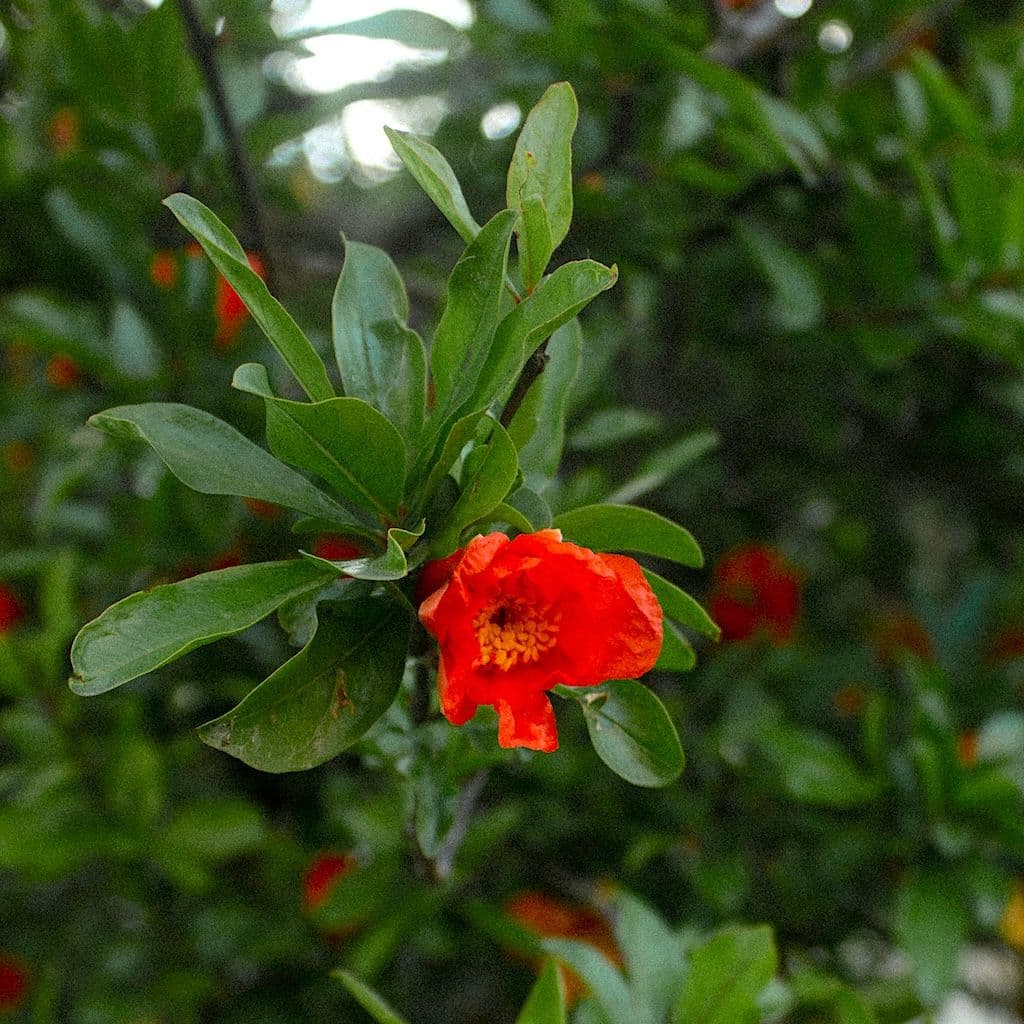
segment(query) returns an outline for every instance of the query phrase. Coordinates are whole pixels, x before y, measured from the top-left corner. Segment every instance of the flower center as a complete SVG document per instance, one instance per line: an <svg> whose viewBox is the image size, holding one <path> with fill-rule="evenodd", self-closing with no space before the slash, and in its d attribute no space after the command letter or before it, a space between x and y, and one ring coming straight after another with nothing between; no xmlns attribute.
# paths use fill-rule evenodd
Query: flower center
<svg viewBox="0 0 1024 1024"><path fill-rule="evenodd" d="M475 663L475 667L492 666L503 671L508 671L520 663L526 664L538 661L541 655L555 645L562 613L552 610L550 606L514 598L499 600L479 612L473 621L480 647L480 656Z"/></svg>

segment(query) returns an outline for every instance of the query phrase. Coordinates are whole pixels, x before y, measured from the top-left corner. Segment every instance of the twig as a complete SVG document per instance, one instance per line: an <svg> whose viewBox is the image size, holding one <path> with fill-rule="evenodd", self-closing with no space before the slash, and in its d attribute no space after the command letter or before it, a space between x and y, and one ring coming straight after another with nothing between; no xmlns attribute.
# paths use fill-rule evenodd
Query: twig
<svg viewBox="0 0 1024 1024"><path fill-rule="evenodd" d="M234 181L245 222L255 246L264 262L268 287L273 291L275 284L274 263L253 172L246 153L240 132L231 112L216 61L213 44L199 17L192 0L176 0L194 58L202 74L226 143L229 168Z"/></svg>
<svg viewBox="0 0 1024 1024"><path fill-rule="evenodd" d="M478 801L487 783L489 776L489 769L484 768L473 775L460 794L453 823L443 844L434 861L434 870L439 880L446 880L450 876L456 855L465 837Z"/></svg>
<svg viewBox="0 0 1024 1024"><path fill-rule="evenodd" d="M547 351L547 339L534 352L527 361L517 380L510 396L501 414L500 422L503 427L508 428L534 382L539 376L547 364L550 358Z"/></svg>

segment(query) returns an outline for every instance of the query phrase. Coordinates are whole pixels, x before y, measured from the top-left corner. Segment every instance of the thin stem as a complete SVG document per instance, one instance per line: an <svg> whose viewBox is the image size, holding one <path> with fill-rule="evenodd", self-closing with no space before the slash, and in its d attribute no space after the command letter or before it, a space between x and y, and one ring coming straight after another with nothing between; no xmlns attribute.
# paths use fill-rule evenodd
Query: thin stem
<svg viewBox="0 0 1024 1024"><path fill-rule="evenodd" d="M241 134L229 107L222 79L216 62L213 41L201 22L192 0L176 0L193 55L202 75L227 147L228 163L248 231L265 264L267 285L273 292L275 281L273 259L254 174L246 153Z"/></svg>
<svg viewBox="0 0 1024 1024"><path fill-rule="evenodd" d="M547 351L547 340L545 340L528 359L516 382L511 394L501 414L500 422L503 427L508 428L534 382L539 376L547 364L550 358Z"/></svg>
<svg viewBox="0 0 1024 1024"><path fill-rule="evenodd" d="M447 880L451 873L456 855L466 835L477 804L489 778L489 769L484 768L472 776L460 794L454 820L443 845L435 858L434 866L437 877L441 880Z"/></svg>

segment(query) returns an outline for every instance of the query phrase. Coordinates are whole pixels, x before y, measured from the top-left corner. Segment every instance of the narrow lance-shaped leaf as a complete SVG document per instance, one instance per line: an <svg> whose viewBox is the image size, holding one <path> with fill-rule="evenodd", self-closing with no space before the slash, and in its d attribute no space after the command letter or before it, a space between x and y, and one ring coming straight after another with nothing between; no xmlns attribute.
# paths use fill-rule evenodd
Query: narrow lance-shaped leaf
<svg viewBox="0 0 1024 1024"><path fill-rule="evenodd" d="M117 407L90 417L89 424L115 436L144 440L149 443L175 476L189 487L202 493L250 497L297 510L366 533L366 528L303 477L249 440L228 424L203 411L175 403L148 403L143 405Z"/></svg>
<svg viewBox="0 0 1024 1024"><path fill-rule="evenodd" d="M405 1020L390 1007L379 994L349 971L340 968L331 972L331 976L340 981L359 1004L373 1019L378 1024L406 1024Z"/></svg>
<svg viewBox="0 0 1024 1024"><path fill-rule="evenodd" d="M444 157L434 146L412 134L385 127L387 136L400 159L424 191L468 245L479 233L480 228L469 209L458 181L452 168Z"/></svg>
<svg viewBox="0 0 1024 1024"><path fill-rule="evenodd" d="M516 1019L516 1024L565 1024L565 995L560 972L555 961L550 960L546 964Z"/></svg>
<svg viewBox="0 0 1024 1024"><path fill-rule="evenodd" d="M329 582L332 574L322 566L299 560L236 566L137 593L111 606L81 630L72 645L71 662L75 673L68 683L75 692L87 696L105 692L152 671L205 644L248 628L288 601Z"/></svg>
<svg viewBox="0 0 1024 1024"><path fill-rule="evenodd" d="M408 299L399 273L387 254L373 246L346 240L344 265L333 297L332 310L334 349L346 396L363 399L386 416L414 448L418 439L424 416L426 360L422 342L417 334L406 326Z"/></svg>
<svg viewBox="0 0 1024 1024"><path fill-rule="evenodd" d="M275 397L271 392L265 368L258 364L245 364L237 370L232 384L236 387L264 398L267 409L267 436L271 449L279 458L319 476L348 500L382 518L397 518L405 480L405 446L396 428L374 408L358 398L333 398L322 402L300 403Z"/></svg>
<svg viewBox="0 0 1024 1024"><path fill-rule="evenodd" d="M661 606L665 616L682 624L717 641L721 635L720 629L696 600L675 585L649 570L644 570L644 574Z"/></svg>
<svg viewBox="0 0 1024 1024"><path fill-rule="evenodd" d="M322 361L292 317L270 293L262 279L249 267L245 252L232 233L208 208L190 196L178 193L164 200L181 224L192 233L220 272L236 292L310 398L318 401L333 397L334 393Z"/></svg>
<svg viewBox="0 0 1024 1024"><path fill-rule="evenodd" d="M527 293L532 293L543 276L553 251L551 228L543 202L538 195L527 199L523 204L520 221L517 226L518 248L521 264L521 269Z"/></svg>
<svg viewBox="0 0 1024 1024"><path fill-rule="evenodd" d="M491 347L497 325L507 266L508 251L515 214L510 211L503 211L495 215L468 246L449 278L446 305L431 348L430 363L435 385L436 408L444 414L456 389L463 391L477 380Z"/></svg>
<svg viewBox="0 0 1024 1024"><path fill-rule="evenodd" d="M280 772L309 769L334 757L357 741L385 712L396 696L403 674L410 633L410 615L395 599L367 596L320 605L318 631L306 647L278 669L231 711L199 728L201 740L263 771Z"/></svg>
<svg viewBox="0 0 1024 1024"><path fill-rule="evenodd" d="M536 290L513 309L500 323L483 369L469 398L463 402L462 409L485 406L505 392L537 347L558 329L571 320L600 293L612 287L619 273L614 265L610 268L590 260L565 263L543 280Z"/></svg>
<svg viewBox="0 0 1024 1024"><path fill-rule="evenodd" d="M448 21L426 12L409 9L399 9L337 24L316 25L288 34L286 41L300 40L330 34L345 34L367 38L393 40L414 49L446 49L460 40L461 34L457 28Z"/></svg>
<svg viewBox="0 0 1024 1024"><path fill-rule="evenodd" d="M610 1022L614 1024L627 1024L634 1019L629 990L623 976L606 955L590 944L575 940L550 938L542 940L541 944L544 950L573 969L584 981Z"/></svg>
<svg viewBox="0 0 1024 1024"><path fill-rule="evenodd" d="M539 199L547 212L552 248L557 248L568 232L573 212L571 143L578 117L578 105L572 88L566 81L549 87L534 108L529 112L517 142L507 176L506 203L510 209L521 211L530 199Z"/></svg>
<svg viewBox="0 0 1024 1024"><path fill-rule="evenodd" d="M424 531L426 522L421 522L418 531L414 532L393 528L388 531L385 550L382 554L343 560L327 560L305 551L299 552L303 557L357 579L376 581L394 581L405 577L409 571L406 550Z"/></svg>
<svg viewBox="0 0 1024 1024"><path fill-rule="evenodd" d="M592 505L572 510L556 517L552 525L562 530L567 539L597 551L624 551L645 554L673 561L686 566L698 568L703 565L702 552L691 534L681 526L649 510L627 505Z"/></svg>

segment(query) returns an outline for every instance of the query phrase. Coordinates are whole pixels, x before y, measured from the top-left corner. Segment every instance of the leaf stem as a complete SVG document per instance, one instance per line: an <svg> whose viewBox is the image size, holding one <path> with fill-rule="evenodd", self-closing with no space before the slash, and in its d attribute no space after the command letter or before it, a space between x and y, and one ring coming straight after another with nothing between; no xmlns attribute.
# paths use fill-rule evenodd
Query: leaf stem
<svg viewBox="0 0 1024 1024"><path fill-rule="evenodd" d="M500 419L501 426L507 429L510 425L531 387L542 372L549 361L549 355L547 351L548 340L545 340L533 353L526 362L514 386L510 396L502 412Z"/></svg>

